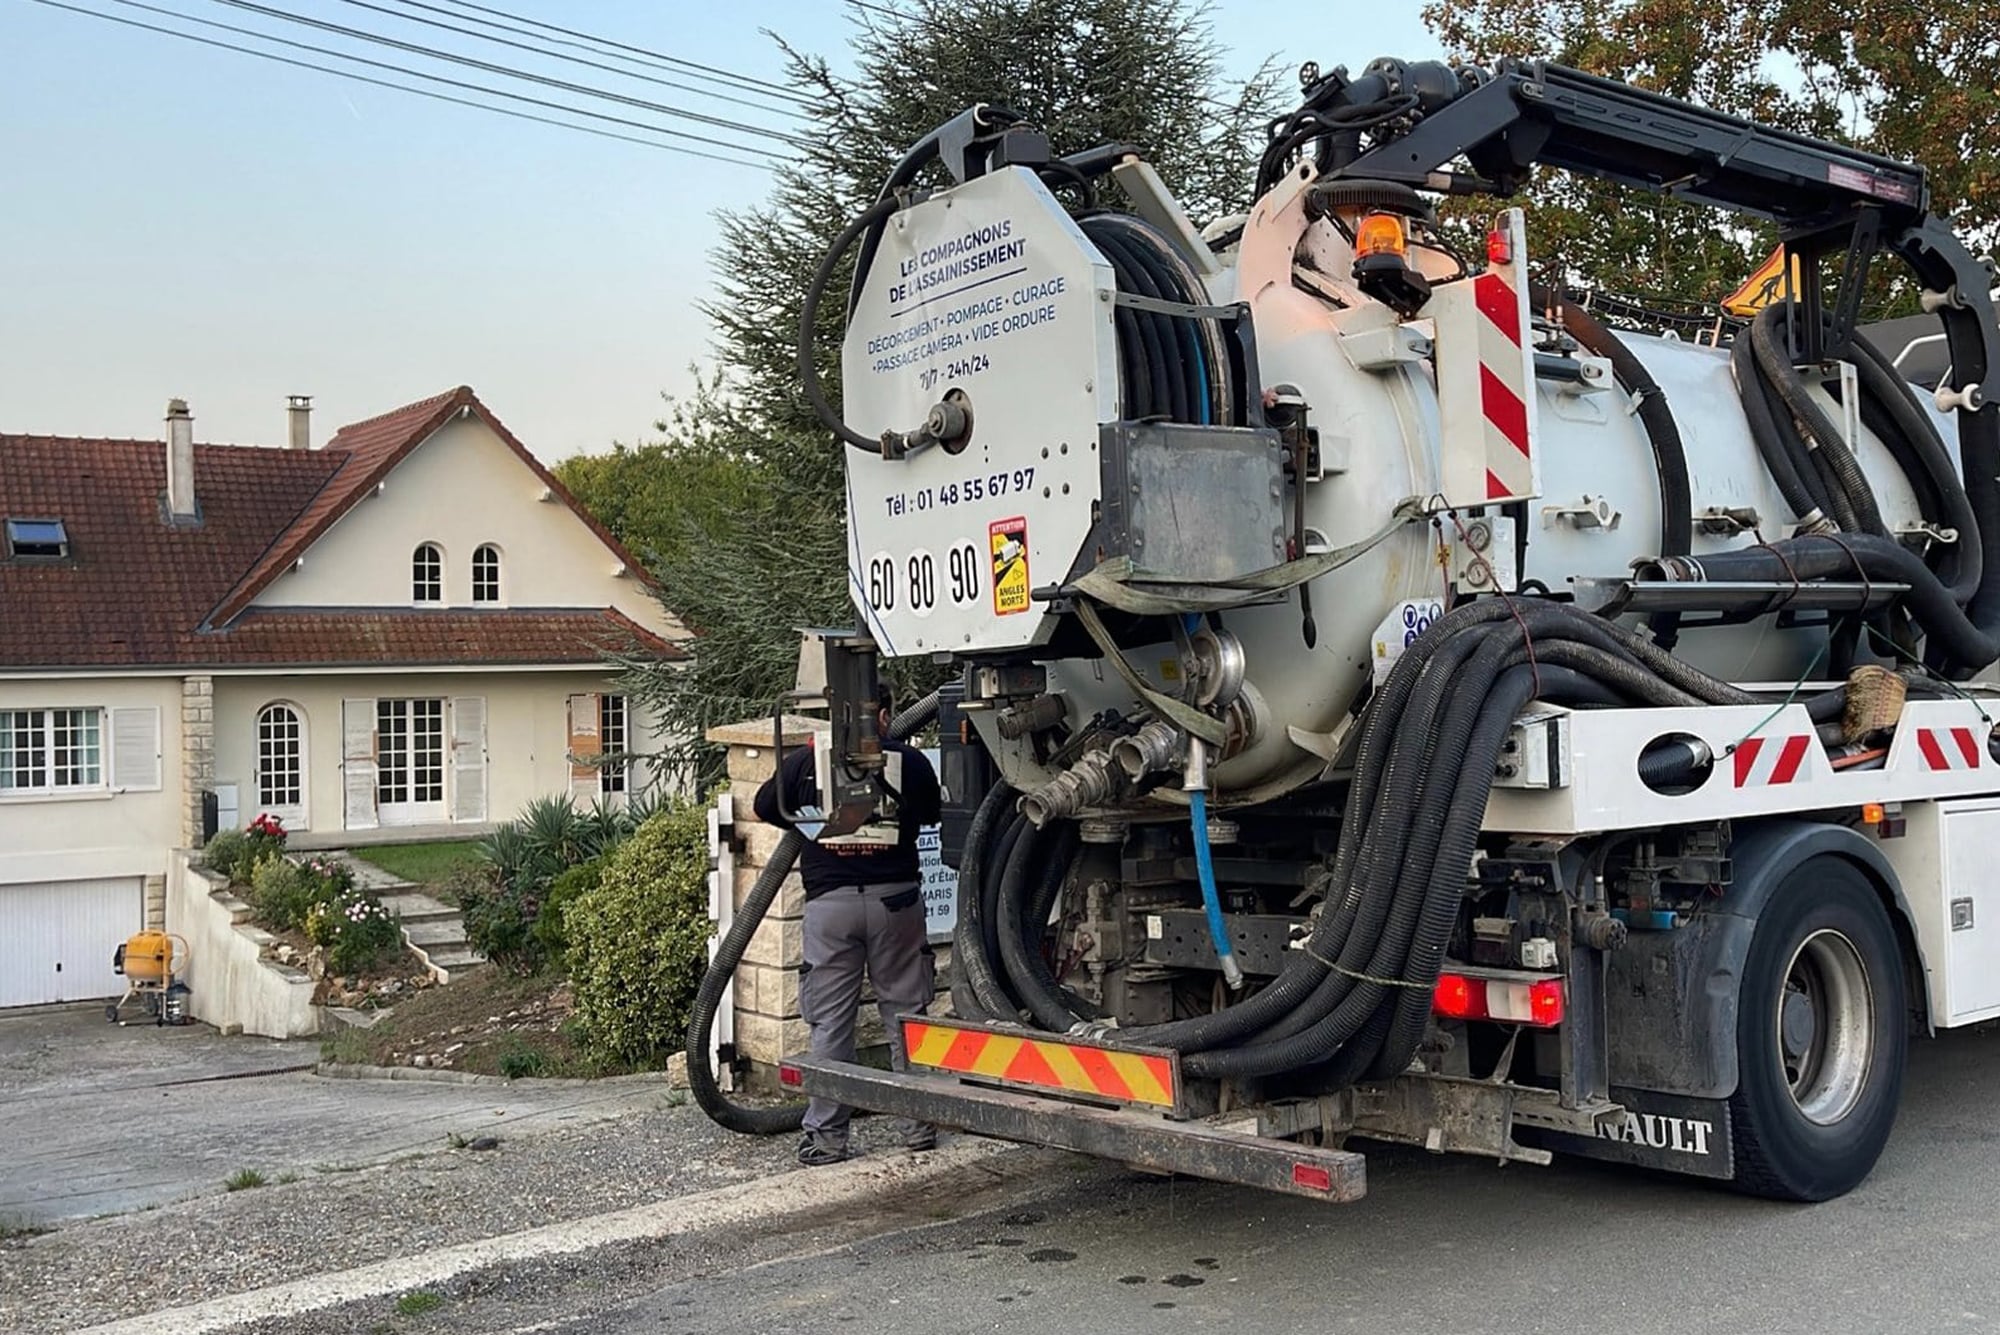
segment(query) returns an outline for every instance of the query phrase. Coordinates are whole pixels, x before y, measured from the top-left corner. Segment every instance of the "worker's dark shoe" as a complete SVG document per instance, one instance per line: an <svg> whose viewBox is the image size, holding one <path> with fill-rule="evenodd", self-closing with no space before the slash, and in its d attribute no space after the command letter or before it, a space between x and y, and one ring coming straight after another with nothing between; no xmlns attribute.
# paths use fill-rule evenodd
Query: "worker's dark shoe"
<svg viewBox="0 0 2000 1335"><path fill-rule="evenodd" d="M797 1148L796 1157L799 1164L810 1167L825 1166L843 1161L849 1157L845 1146L833 1143L809 1131L802 1138Z"/></svg>
<svg viewBox="0 0 2000 1335"><path fill-rule="evenodd" d="M938 1129L932 1124L917 1124L906 1131L903 1137L903 1144L906 1149L913 1152L922 1152L934 1150L938 1144Z"/></svg>

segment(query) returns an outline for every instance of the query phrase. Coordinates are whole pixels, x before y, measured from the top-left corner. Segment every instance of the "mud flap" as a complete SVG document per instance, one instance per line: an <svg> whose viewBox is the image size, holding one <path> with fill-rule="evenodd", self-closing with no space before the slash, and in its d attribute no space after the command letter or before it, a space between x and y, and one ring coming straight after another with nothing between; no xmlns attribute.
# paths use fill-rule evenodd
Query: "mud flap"
<svg viewBox="0 0 2000 1335"><path fill-rule="evenodd" d="M1610 1095L1624 1110L1600 1121L1595 1137L1523 1125L1516 1128L1519 1141L1552 1151L1719 1180L1732 1180L1734 1173L1729 1103L1614 1086Z"/></svg>

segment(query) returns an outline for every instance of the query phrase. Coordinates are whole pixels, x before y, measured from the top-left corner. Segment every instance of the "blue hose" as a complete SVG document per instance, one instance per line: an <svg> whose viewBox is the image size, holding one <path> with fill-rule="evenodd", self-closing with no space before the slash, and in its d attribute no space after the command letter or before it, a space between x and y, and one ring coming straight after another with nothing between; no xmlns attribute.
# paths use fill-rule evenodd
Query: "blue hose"
<svg viewBox="0 0 2000 1335"><path fill-rule="evenodd" d="M1211 937L1226 981L1232 990L1241 989L1244 983L1243 975L1236 961L1221 906L1214 876L1208 832L1205 792L1198 789L1189 793L1192 832L1199 881Z"/></svg>

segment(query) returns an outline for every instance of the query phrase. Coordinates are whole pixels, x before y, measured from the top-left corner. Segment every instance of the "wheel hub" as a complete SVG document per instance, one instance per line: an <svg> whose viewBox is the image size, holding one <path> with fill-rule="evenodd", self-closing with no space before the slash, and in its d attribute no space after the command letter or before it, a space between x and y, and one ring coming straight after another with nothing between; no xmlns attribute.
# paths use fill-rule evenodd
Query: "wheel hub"
<svg viewBox="0 0 2000 1335"><path fill-rule="evenodd" d="M1790 1061L1797 1061L1809 1053L1818 1028L1813 1004L1803 992L1787 988L1781 1004L1780 1029L1785 1057Z"/></svg>
<svg viewBox="0 0 2000 1335"><path fill-rule="evenodd" d="M1867 970L1854 943L1844 934L1831 928L1813 932L1801 943L1790 961L1772 1020L1790 1095L1801 1113L1815 1123L1829 1126L1849 1114L1866 1086L1874 1058L1875 1032L1874 1002Z"/></svg>

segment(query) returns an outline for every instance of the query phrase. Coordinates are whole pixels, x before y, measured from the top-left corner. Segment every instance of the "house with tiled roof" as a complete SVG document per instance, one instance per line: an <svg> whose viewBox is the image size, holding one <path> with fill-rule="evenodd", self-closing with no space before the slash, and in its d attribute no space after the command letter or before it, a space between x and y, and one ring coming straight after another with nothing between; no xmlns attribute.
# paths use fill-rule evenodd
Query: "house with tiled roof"
<svg viewBox="0 0 2000 1335"><path fill-rule="evenodd" d="M662 611L637 560L591 517L469 388L463 387L349 426L311 448L308 400L292 401L288 447L195 444L193 417L178 399L169 405L163 441L0 435L0 1007L115 993L114 946L161 916L170 855L272 813L307 846L480 833L542 793L618 802L651 779L642 762L658 731L617 689L607 654L674 656L684 634Z"/></svg>

